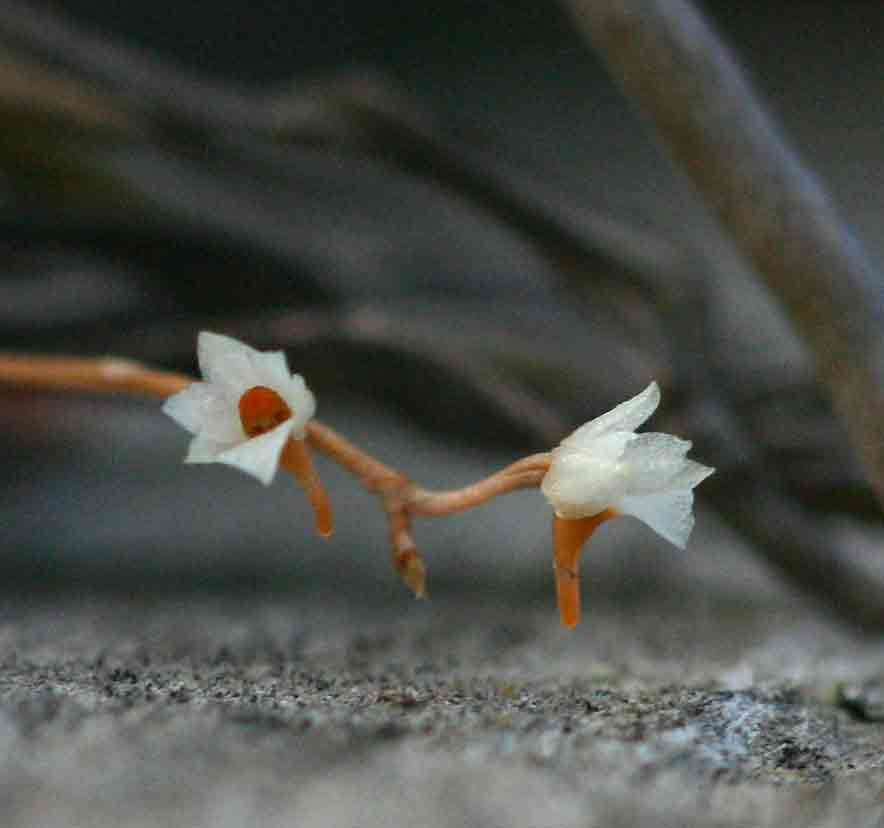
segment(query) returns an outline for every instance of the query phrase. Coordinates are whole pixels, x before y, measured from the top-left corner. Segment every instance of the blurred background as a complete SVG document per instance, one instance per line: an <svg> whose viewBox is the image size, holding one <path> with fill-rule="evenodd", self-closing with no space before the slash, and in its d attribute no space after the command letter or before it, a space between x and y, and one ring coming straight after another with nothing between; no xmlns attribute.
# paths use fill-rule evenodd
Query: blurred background
<svg viewBox="0 0 884 828"><path fill-rule="evenodd" d="M622 521L602 531L586 564L594 597L643 600L651 592L739 603L766 591L786 602L804 594L850 617L850 589L828 588L844 571L881 577L880 511L813 376L806 353L766 291L741 261L557 5L495 1L419 4L218 0L210 7L161 1L134 5L85 0L30 4L0 1L0 349L122 356L193 373L197 331L210 328L266 348L282 348L319 394L321 418L427 486L461 486L528 452L547 449L576 426L658 379L665 404L650 426L695 440L695 457L720 469L700 490L697 532L686 554L672 549L643 526ZM0 565L6 586L103 585L120 589L225 588L296 591L333 583L363 599L414 605L390 569L384 520L374 500L336 468L319 461L338 512L338 532L328 543L311 536L308 506L289 480L265 489L227 468L182 466L187 437L150 401L0 390ZM806 1L783 4L706 2L702 6L745 64L759 90L878 260L884 256L884 9L879 2ZM539 493L526 491L462 516L419 523L417 537L430 569L430 593L474 590L478 601L516 607L535 600L552 604L548 508Z"/></svg>

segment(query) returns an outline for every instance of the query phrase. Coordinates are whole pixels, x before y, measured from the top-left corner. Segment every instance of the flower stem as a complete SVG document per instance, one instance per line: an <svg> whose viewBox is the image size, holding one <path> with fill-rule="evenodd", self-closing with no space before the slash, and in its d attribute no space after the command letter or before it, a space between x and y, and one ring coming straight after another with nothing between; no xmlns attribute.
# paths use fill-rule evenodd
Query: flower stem
<svg viewBox="0 0 884 828"><path fill-rule="evenodd" d="M581 603L579 569L580 558L583 547L588 539L603 522L619 515L615 510L607 509L600 513L587 518L567 519L553 516L554 565L557 600L562 625L570 629L578 625L581 617Z"/></svg>
<svg viewBox="0 0 884 828"><path fill-rule="evenodd" d="M317 473L308 449L304 440L290 439L284 448L280 464L288 471L293 474L305 490L314 511L317 531L322 537L327 538L331 536L334 528L333 513L329 497Z"/></svg>
<svg viewBox="0 0 884 828"><path fill-rule="evenodd" d="M405 480L404 475L368 454L333 429L314 418L306 426L307 441L316 449L332 459L356 476L370 491L377 492L387 483L394 480Z"/></svg>
<svg viewBox="0 0 884 828"><path fill-rule="evenodd" d="M435 491L415 488L410 499L410 512L426 517L447 515L468 510L481 505L500 495L521 489L537 487L549 468L550 456L547 452L528 456L494 474L477 482L459 489L447 491Z"/></svg>
<svg viewBox="0 0 884 828"><path fill-rule="evenodd" d="M433 491L417 486L403 473L368 454L330 427L313 418L307 425L305 440L289 440L280 462L305 488L314 511L318 533L326 538L333 532L333 517L329 498L316 473L307 445L321 452L356 476L367 490L379 496L389 520L394 566L404 581L418 597L424 597L426 568L418 552L411 533L411 516L434 517L448 515L472 509L508 492L538 486L549 466L550 454L537 454L526 457L490 476L460 489L444 491ZM78 358L0 354L0 382L17 388L115 393L163 399L189 386L195 380L182 374L154 370L133 361L109 358Z"/></svg>
<svg viewBox="0 0 884 828"><path fill-rule="evenodd" d="M182 390L193 382L192 378L176 373L153 370L133 361L115 358L79 358L0 354L0 381L13 387L47 390L84 391L112 393L123 393L135 396L145 396L163 399Z"/></svg>

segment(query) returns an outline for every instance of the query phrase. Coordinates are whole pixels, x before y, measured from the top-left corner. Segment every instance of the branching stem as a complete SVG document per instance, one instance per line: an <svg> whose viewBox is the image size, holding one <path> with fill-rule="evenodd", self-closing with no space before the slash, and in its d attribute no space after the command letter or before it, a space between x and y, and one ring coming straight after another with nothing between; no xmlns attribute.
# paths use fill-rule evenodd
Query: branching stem
<svg viewBox="0 0 884 828"><path fill-rule="evenodd" d="M411 533L411 516L433 517L448 515L472 509L506 493L539 485L549 466L550 454L537 454L526 457L488 477L456 490L434 491L417 486L403 473L368 454L329 426L313 418L306 426L306 443L343 467L356 477L367 490L378 496L388 517L394 568L419 598L425 595L425 568ZM79 358L20 355L0 355L0 383L24 389L32 389L116 393L165 399L195 381L186 375L155 370L132 361L112 358ZM286 448L281 466L293 473L306 488L317 515L317 527L322 535L331 533L331 511L307 457L295 458L296 446Z"/></svg>

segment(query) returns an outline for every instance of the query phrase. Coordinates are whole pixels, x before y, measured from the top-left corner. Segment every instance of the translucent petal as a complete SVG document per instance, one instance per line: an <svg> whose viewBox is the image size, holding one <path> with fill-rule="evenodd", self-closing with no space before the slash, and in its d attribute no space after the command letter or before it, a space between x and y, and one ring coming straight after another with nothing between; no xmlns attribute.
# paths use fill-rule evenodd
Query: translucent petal
<svg viewBox="0 0 884 828"><path fill-rule="evenodd" d="M611 506L627 494L629 482L625 466L618 460L624 444L635 437L631 433L616 433L599 440L599 445L606 446L607 451L596 452L560 447L553 451L551 467L541 482L542 490L559 517L566 518L588 517L598 513Z"/></svg>
<svg viewBox="0 0 884 828"><path fill-rule="evenodd" d="M253 365L255 378L260 380L259 383L278 391L290 380L290 374L285 353L281 351L265 352L250 349L249 357Z"/></svg>
<svg viewBox="0 0 884 828"><path fill-rule="evenodd" d="M199 434L191 441L188 452L184 462L191 464L219 462L218 458L221 453L231 448L232 443L220 442Z"/></svg>
<svg viewBox="0 0 884 828"><path fill-rule="evenodd" d="M685 458L692 444L669 434L657 433L643 433L634 437L625 448L621 461L628 469L631 492L635 494L648 494L673 487L671 481L685 469L686 462Z"/></svg>
<svg viewBox="0 0 884 828"><path fill-rule="evenodd" d="M197 348L199 365L203 377L210 382L225 387L237 396L249 388L262 383L252 358L256 352L248 346L230 337L210 332L204 331L199 334Z"/></svg>
<svg viewBox="0 0 884 828"><path fill-rule="evenodd" d="M201 429L204 421L206 408L212 398L218 392L207 382L194 382L183 390L173 395L166 400L162 407L163 412L188 431L194 434Z"/></svg>
<svg viewBox="0 0 884 828"><path fill-rule="evenodd" d="M163 411L191 433L201 433L219 443L232 443L244 439L236 404L221 387L205 382L192 384L180 392L167 399L163 406Z"/></svg>
<svg viewBox="0 0 884 828"><path fill-rule="evenodd" d="M585 447L604 434L614 431L632 432L648 419L653 414L660 402L660 391L656 382L652 382L646 389L634 397L620 404L610 411L580 427L562 442L562 446Z"/></svg>
<svg viewBox="0 0 884 828"><path fill-rule="evenodd" d="M681 489L654 494L626 496L615 507L618 511L635 517L644 522L656 532L671 543L680 548L684 549L694 525L693 506L693 493L691 489Z"/></svg>
<svg viewBox="0 0 884 828"><path fill-rule="evenodd" d="M685 460L683 467L679 473L671 480L669 484L671 488L692 488L696 486L705 479L715 472L714 468L706 466L691 460Z"/></svg>
<svg viewBox="0 0 884 828"><path fill-rule="evenodd" d="M563 454L570 452L590 457L597 461L605 460L613 463L622 459L628 447L637 437L636 433L624 431L611 431L601 435L589 443L588 447L575 448L571 446L561 446L554 450Z"/></svg>
<svg viewBox="0 0 884 828"><path fill-rule="evenodd" d="M293 430L294 421L290 419L263 435L246 440L228 449L217 456L217 461L237 468L255 477L265 485L269 485L273 478L277 469L282 451Z"/></svg>

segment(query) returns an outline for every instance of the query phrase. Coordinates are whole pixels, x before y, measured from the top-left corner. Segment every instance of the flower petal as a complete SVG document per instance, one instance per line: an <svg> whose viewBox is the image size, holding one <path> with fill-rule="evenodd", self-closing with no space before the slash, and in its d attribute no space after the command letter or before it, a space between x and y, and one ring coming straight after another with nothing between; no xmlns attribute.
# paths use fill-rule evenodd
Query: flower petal
<svg viewBox="0 0 884 828"><path fill-rule="evenodd" d="M651 382L646 389L634 397L620 404L608 412L582 426L562 441L561 445L578 448L587 446L604 434L614 431L632 432L653 414L660 402L660 390L656 382Z"/></svg>
<svg viewBox="0 0 884 828"><path fill-rule="evenodd" d="M251 360L256 378L260 380L261 384L279 391L290 380L291 374L288 367L286 354L282 351L262 352L250 348L249 359Z"/></svg>
<svg viewBox="0 0 884 828"><path fill-rule="evenodd" d="M216 392L211 384L204 382L194 382L183 390L169 397L164 403L162 407L163 412L188 431L195 434L202 428L205 421L206 409Z"/></svg>
<svg viewBox="0 0 884 828"><path fill-rule="evenodd" d="M610 507L627 493L629 484L626 466L619 461L627 444L635 439L635 435L627 432L614 432L606 435L594 443L592 451L561 446L552 451L552 460L549 470L541 482L541 489L554 508L558 516L564 518L579 518L592 516Z"/></svg>
<svg viewBox="0 0 884 828"><path fill-rule="evenodd" d="M592 517L608 509L637 517L675 545L684 548L693 526L693 488L715 470L686 458L692 443L667 434L653 433L635 434L633 430L646 420L659 405L660 393L657 384L652 382L643 392L583 426L567 438L552 453L550 467L540 486L560 518L572 519Z"/></svg>
<svg viewBox="0 0 884 828"><path fill-rule="evenodd" d="M314 416L316 409L316 401L314 396L301 375L297 374L287 377L286 382L278 386L277 390L293 412L293 436L298 439L303 439L306 423Z"/></svg>
<svg viewBox="0 0 884 828"><path fill-rule="evenodd" d="M714 473L715 469L691 460L685 460L681 470L670 482L670 487L674 489L679 488L692 488Z"/></svg>
<svg viewBox="0 0 884 828"><path fill-rule="evenodd" d="M683 471L687 462L685 458L692 445L690 441L686 441L669 434L651 432L635 435L624 450L621 461L627 468L630 484L630 491L635 494L649 494L673 487L672 480ZM690 486L678 486L684 488Z"/></svg>
<svg viewBox="0 0 884 828"><path fill-rule="evenodd" d="M202 433L216 442L229 444L245 439L235 404L219 386L204 382L193 383L182 391L168 398L163 405L163 411L191 433Z"/></svg>
<svg viewBox="0 0 884 828"><path fill-rule="evenodd" d="M220 454L229 449L235 444L214 440L202 434L198 434L190 443L187 455L184 462L190 464L211 463L218 462L218 458Z"/></svg>
<svg viewBox="0 0 884 828"><path fill-rule="evenodd" d="M294 420L290 419L265 434L244 441L220 453L215 459L219 462L235 467L255 477L265 485L269 485L277 470L283 449L293 430Z"/></svg>
<svg viewBox="0 0 884 828"><path fill-rule="evenodd" d="M197 348L199 365L203 377L211 383L224 387L237 396L249 388L264 383L255 368L252 355L259 352L233 338L206 331L199 333Z"/></svg>
<svg viewBox="0 0 884 828"><path fill-rule="evenodd" d="M632 515L642 521L664 538L679 548L684 549L694 525L694 517L692 512L693 500L693 491L688 488L654 494L626 496L617 504L616 509L624 514Z"/></svg>

